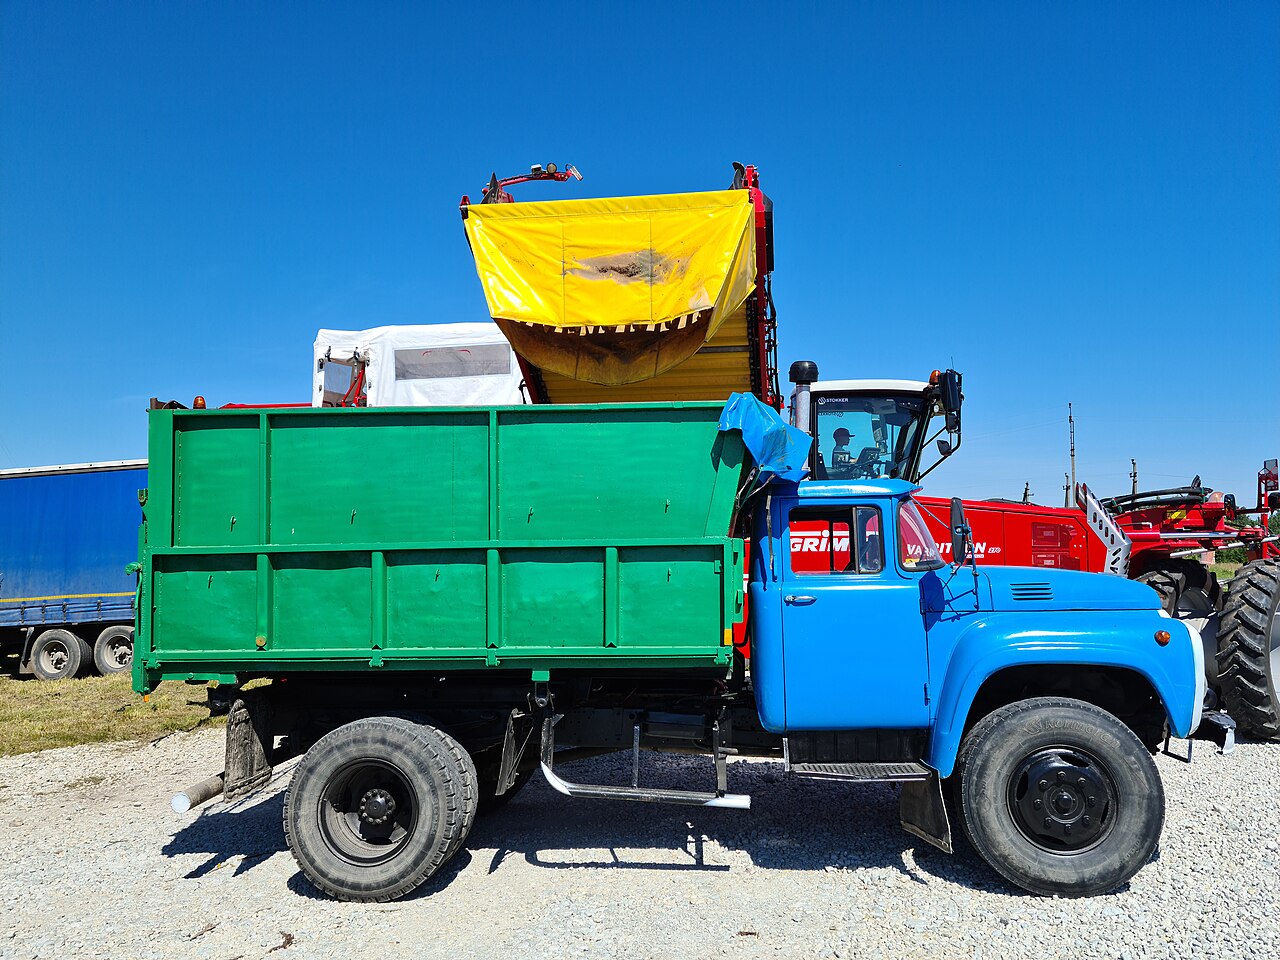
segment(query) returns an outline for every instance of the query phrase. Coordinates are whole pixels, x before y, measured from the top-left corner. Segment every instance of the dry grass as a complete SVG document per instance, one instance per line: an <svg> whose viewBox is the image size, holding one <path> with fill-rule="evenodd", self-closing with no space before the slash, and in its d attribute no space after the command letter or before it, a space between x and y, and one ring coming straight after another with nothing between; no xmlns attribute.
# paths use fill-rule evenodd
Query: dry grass
<svg viewBox="0 0 1280 960"><path fill-rule="evenodd" d="M5 669L0 674L0 756L113 740L148 740L176 731L186 731L205 724L225 722L223 717L210 719L204 688L175 682L162 683L146 702L131 690L129 674L49 682L15 678L16 657L4 657L0 663Z"/></svg>

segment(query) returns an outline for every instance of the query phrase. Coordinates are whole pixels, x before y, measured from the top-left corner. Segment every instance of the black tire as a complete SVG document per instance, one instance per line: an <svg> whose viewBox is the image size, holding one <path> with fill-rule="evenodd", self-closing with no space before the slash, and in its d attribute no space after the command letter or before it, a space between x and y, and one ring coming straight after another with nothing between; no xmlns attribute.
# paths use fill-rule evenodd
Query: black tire
<svg viewBox="0 0 1280 960"><path fill-rule="evenodd" d="M113 626L105 629L100 633L93 647L93 663L99 673L105 676L129 671L132 667L134 628L129 626Z"/></svg>
<svg viewBox="0 0 1280 960"><path fill-rule="evenodd" d="M448 752L461 774L461 791L463 824L445 857L446 861L454 856L464 843L469 834L479 810L480 792L480 784L474 763L469 753L453 737L441 730L428 726L423 728L428 734L437 737Z"/></svg>
<svg viewBox="0 0 1280 960"><path fill-rule="evenodd" d="M1151 587L1159 594L1163 608L1171 615L1180 618L1201 618L1210 616L1222 607L1221 589L1215 576L1201 564L1192 560L1170 560L1161 568L1148 571L1137 578L1138 582L1144 583Z"/></svg>
<svg viewBox="0 0 1280 960"><path fill-rule="evenodd" d="M1159 596L1163 609L1171 615L1176 615L1180 597L1185 584L1185 578L1178 572L1166 570L1154 570L1143 574L1136 578L1138 582L1144 583L1153 589Z"/></svg>
<svg viewBox="0 0 1280 960"><path fill-rule="evenodd" d="M1221 693L1228 713L1244 731L1260 738L1280 740L1280 560L1265 560L1245 564L1228 584L1227 597L1218 632L1218 663Z"/></svg>
<svg viewBox="0 0 1280 960"><path fill-rule="evenodd" d="M1153 759L1138 737L1114 716L1086 702L1046 696L1004 706L978 722L964 739L955 771L963 832L980 855L1005 878L1032 893L1078 898L1107 892L1124 884L1150 859L1157 846L1164 819L1164 792Z"/></svg>
<svg viewBox="0 0 1280 960"><path fill-rule="evenodd" d="M385 902L406 895L438 871L464 842L475 810L475 774L466 753L453 740L435 729L399 718L377 717L355 721L330 732L309 749L297 766L285 798L283 819L286 841L302 872L321 891L342 901Z"/></svg>
<svg viewBox="0 0 1280 960"><path fill-rule="evenodd" d="M92 651L88 644L67 629L49 629L38 635L31 649L30 661L33 672L38 679L48 681L74 678L86 672L93 661Z"/></svg>

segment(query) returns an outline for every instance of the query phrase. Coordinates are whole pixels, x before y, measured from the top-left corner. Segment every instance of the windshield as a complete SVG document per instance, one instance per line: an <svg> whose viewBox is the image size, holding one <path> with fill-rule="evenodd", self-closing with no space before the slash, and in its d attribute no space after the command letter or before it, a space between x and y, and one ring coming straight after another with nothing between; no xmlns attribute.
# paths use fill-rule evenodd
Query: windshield
<svg viewBox="0 0 1280 960"><path fill-rule="evenodd" d="M819 479L861 479L894 478L914 479L911 461L915 453L922 419L923 398L906 395L895 397L872 397L843 394L821 394L814 397L815 433L818 455L815 477Z"/></svg>
<svg viewBox="0 0 1280 960"><path fill-rule="evenodd" d="M902 502L899 512L899 560L903 569L909 571L933 570L944 566L935 541L916 505L913 501L907 499Z"/></svg>

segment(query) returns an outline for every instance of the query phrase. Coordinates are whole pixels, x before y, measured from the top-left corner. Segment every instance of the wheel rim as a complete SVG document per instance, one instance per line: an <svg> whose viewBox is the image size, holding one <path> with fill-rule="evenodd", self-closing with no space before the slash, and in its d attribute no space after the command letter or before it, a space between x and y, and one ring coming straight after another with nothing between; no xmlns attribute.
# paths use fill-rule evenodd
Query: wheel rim
<svg viewBox="0 0 1280 960"><path fill-rule="evenodd" d="M118 668L123 668L131 665L133 648L131 642L123 637L117 637L109 641L107 645L107 659L110 664Z"/></svg>
<svg viewBox="0 0 1280 960"><path fill-rule="evenodd" d="M42 647L39 658L41 665L45 671L51 674L60 674L65 670L70 659L70 652L66 643L60 639L54 639L47 641Z"/></svg>
<svg viewBox="0 0 1280 960"><path fill-rule="evenodd" d="M1077 855L1095 847L1106 839L1116 820L1117 794L1111 772L1094 756L1076 747L1055 746L1039 750L1023 758L1016 766L1008 787L1008 806L1015 824L1027 840L1040 849L1062 856Z"/></svg>
<svg viewBox="0 0 1280 960"><path fill-rule="evenodd" d="M345 764L330 779L319 801L319 826L326 845L335 854L351 864L373 866L389 861L399 854L411 840L419 820L422 801L403 772L393 764L379 760L364 759Z"/></svg>

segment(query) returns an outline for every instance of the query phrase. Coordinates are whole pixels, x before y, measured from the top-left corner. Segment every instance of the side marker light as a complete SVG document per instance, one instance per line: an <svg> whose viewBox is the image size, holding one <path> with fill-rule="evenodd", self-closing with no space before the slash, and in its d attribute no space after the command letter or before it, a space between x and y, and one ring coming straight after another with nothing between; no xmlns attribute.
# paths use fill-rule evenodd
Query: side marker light
<svg viewBox="0 0 1280 960"><path fill-rule="evenodd" d="M1171 638L1170 632L1163 630L1155 631L1154 638L1159 645L1164 646L1170 642Z"/></svg>

